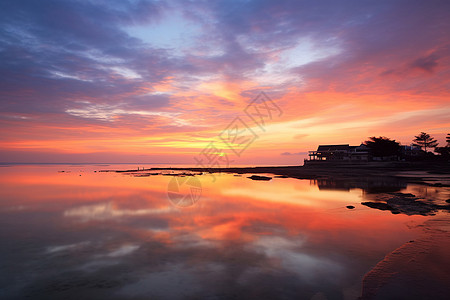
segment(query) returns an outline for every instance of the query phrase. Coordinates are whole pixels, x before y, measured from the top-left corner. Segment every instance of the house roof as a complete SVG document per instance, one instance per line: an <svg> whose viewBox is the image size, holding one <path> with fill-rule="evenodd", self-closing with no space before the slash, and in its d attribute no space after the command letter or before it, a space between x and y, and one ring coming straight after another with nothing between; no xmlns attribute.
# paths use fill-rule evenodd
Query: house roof
<svg viewBox="0 0 450 300"><path fill-rule="evenodd" d="M331 151L342 150L346 150L350 149L350 148L349 144L343 144L339 145L319 145L317 149L317 151Z"/></svg>

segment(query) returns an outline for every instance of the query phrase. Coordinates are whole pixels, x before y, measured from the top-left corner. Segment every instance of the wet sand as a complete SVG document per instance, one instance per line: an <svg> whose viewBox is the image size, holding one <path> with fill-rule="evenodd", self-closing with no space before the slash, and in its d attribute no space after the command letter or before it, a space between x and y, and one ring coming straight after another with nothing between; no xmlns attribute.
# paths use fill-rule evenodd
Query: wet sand
<svg viewBox="0 0 450 300"><path fill-rule="evenodd" d="M418 239L409 241L397 249L390 253L369 272L365 276L363 280L363 287L361 300L390 299L445 299L448 295L449 290L448 285L450 281L450 257L447 252L450 248L450 217L442 217L429 220L417 226L423 232Z"/></svg>

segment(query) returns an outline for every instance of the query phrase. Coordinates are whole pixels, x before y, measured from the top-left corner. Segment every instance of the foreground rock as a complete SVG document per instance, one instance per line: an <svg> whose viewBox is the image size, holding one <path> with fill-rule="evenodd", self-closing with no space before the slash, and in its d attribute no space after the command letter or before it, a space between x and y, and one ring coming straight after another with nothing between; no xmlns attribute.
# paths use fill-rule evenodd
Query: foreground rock
<svg viewBox="0 0 450 300"><path fill-rule="evenodd" d="M393 214L420 215L435 215L436 212L440 210L449 211L450 213L450 205L442 205L436 204L429 202L425 202L425 200L415 196L415 195L408 193L386 193L376 196L378 201L370 202L362 202L361 204L375 209L384 210L389 210Z"/></svg>

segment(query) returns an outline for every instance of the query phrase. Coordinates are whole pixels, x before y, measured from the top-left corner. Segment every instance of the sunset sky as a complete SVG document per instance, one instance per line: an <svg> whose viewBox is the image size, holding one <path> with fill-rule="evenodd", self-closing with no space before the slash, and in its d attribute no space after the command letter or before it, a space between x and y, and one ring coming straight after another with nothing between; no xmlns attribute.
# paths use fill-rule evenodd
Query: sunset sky
<svg viewBox="0 0 450 300"><path fill-rule="evenodd" d="M445 136L450 130L450 1L425 0L421 1L334 1L123 1L1 0L0 9L0 162L94 162L178 163L195 164L194 158L213 141L228 153L233 164L301 164L306 152L317 148L318 144L359 144L371 136L386 136L408 145L422 130L437 138L441 146L445 146ZM217 137L238 117L243 119L257 137L238 157L229 152ZM281 110L262 126L250 122L244 110L261 92L265 93Z"/></svg>

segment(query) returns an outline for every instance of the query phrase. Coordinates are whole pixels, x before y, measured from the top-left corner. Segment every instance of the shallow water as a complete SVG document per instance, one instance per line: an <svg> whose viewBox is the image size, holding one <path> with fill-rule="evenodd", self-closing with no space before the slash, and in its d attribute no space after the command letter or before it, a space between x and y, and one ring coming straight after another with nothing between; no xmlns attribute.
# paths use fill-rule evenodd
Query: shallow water
<svg viewBox="0 0 450 300"><path fill-rule="evenodd" d="M441 202L449 198L449 189L406 184L402 182L371 182L355 185L344 181L336 182L275 178L270 181L252 181L245 175L222 174L181 177L154 175L147 177L139 177L109 172L93 172L103 169L128 168L122 166L9 166L0 168L0 299L7 299L187 299L357 299L363 293L363 281L367 273L379 278L387 267L379 262L389 264L391 252L431 234L428 225L438 220L442 231L448 214L439 211L435 216L406 215L373 209L360 204L384 190L412 193L430 201ZM195 192L195 201L181 207L167 191L174 192L174 181L179 184L179 196ZM438 286L447 274L437 270L426 274ZM442 268L449 261L444 251L436 251ZM396 261L396 272L402 272L402 265ZM200 184L188 185L194 177Z"/></svg>

